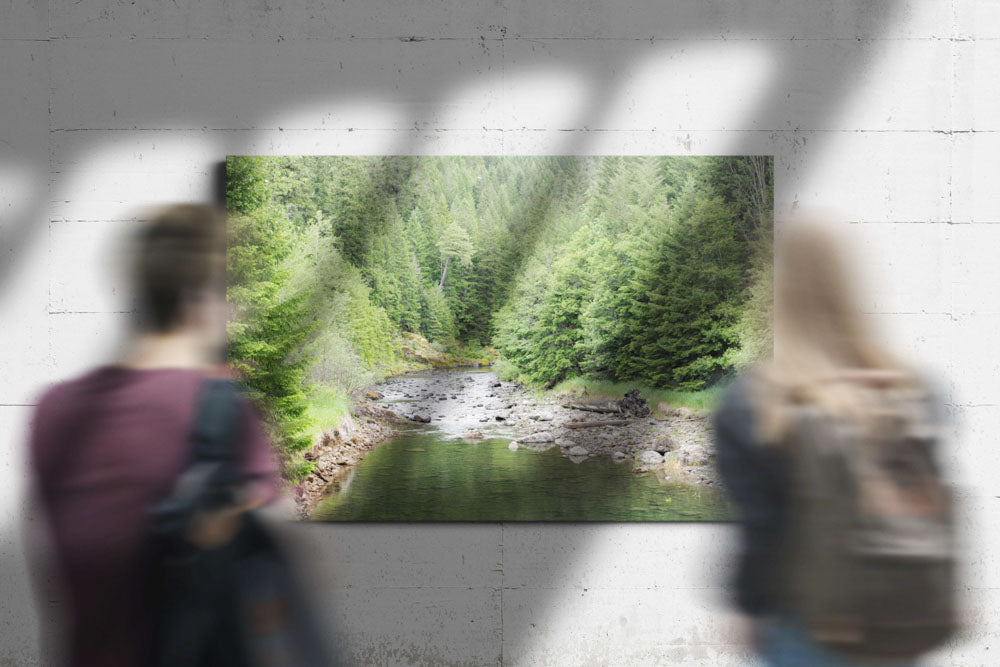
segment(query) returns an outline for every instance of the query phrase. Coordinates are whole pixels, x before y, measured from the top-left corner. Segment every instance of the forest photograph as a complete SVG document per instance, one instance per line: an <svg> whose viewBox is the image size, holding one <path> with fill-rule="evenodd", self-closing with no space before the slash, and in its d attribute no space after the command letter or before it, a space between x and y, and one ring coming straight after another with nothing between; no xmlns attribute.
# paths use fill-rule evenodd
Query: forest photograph
<svg viewBox="0 0 1000 667"><path fill-rule="evenodd" d="M271 431L285 480L302 518L317 521L718 521L732 518L716 474L709 415L725 385L736 373L770 353L772 341L773 161L770 156L230 156L226 162L227 252L228 358L244 389L261 411Z"/></svg>

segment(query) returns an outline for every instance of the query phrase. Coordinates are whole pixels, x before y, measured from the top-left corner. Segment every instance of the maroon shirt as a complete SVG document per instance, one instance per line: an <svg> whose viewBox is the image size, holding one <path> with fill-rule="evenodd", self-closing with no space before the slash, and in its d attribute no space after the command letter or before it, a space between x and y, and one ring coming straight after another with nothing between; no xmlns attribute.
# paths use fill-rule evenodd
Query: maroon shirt
<svg viewBox="0 0 1000 667"><path fill-rule="evenodd" d="M149 618L142 601L142 556L148 526L147 514L151 507L167 495L191 456L189 440L204 372L191 369L134 370L121 367L103 367L71 381L54 386L43 395L35 413L30 448L30 460L50 531L60 578L69 596L69 659L73 665L141 665L140 653L147 637ZM248 402L242 410L241 469L272 498L276 489L276 463L268 436Z"/></svg>

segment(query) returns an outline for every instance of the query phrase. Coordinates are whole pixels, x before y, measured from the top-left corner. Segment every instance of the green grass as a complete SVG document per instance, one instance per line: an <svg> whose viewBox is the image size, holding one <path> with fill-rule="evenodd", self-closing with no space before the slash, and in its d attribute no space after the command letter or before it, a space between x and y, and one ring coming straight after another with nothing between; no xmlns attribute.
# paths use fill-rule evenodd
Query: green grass
<svg viewBox="0 0 1000 667"><path fill-rule="evenodd" d="M579 396L586 390L587 395L592 398L617 399L622 398L626 392L632 389L638 389L654 411L658 411L659 404L664 403L673 408L684 406L694 410L713 410L721 396L723 388L718 386L698 391L688 392L655 388L635 382L616 382L584 377L573 377L557 384L551 391L557 393L571 393Z"/></svg>
<svg viewBox="0 0 1000 667"><path fill-rule="evenodd" d="M324 430L338 426L340 421L349 414L349 408L350 402L346 394L341 390L320 385L310 387L307 400L308 405L307 414L310 420L319 428Z"/></svg>
<svg viewBox="0 0 1000 667"><path fill-rule="evenodd" d="M491 369L501 381L510 382L518 379L520 373L516 366L508 360L501 358L494 362Z"/></svg>
<svg viewBox="0 0 1000 667"><path fill-rule="evenodd" d="M482 345L478 340L462 341L455 340L445 345L444 352L452 355L460 361L477 362L492 362L499 356L495 349Z"/></svg>

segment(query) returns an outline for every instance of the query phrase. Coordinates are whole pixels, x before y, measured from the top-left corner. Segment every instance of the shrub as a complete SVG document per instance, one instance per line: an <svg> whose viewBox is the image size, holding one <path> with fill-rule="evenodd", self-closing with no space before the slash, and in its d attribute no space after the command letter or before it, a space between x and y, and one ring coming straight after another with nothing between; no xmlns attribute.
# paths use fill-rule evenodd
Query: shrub
<svg viewBox="0 0 1000 667"><path fill-rule="evenodd" d="M513 363L506 359L502 358L496 360L491 367L492 370L501 381L509 382L517 380L520 375L520 371Z"/></svg>

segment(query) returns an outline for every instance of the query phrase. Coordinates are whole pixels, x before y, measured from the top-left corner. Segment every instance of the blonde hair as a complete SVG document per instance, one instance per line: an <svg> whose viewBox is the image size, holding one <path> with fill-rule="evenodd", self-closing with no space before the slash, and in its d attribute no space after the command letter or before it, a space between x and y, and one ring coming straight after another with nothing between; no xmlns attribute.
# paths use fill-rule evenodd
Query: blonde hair
<svg viewBox="0 0 1000 667"><path fill-rule="evenodd" d="M775 244L775 270L774 351L772 360L763 364L752 375L758 384L753 391L759 408L762 440L771 443L779 443L790 425L792 406L807 403L817 406L826 414L859 422L868 421L881 401L873 400L887 388L912 389L915 385L912 373L881 344L864 316L846 245L830 223L799 217L782 225Z"/></svg>

